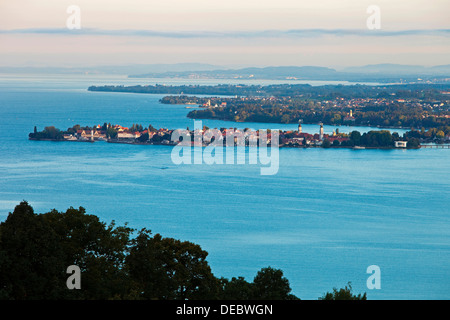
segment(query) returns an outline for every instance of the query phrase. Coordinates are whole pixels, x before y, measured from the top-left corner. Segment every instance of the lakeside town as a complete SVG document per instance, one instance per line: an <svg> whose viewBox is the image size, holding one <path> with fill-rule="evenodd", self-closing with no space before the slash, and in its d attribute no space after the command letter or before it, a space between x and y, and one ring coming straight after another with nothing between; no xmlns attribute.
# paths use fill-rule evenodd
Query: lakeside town
<svg viewBox="0 0 450 320"><path fill-rule="evenodd" d="M178 140L178 135L172 135L176 130L181 131L191 139L190 143L195 146L200 140L201 146L207 146L220 136L225 143L228 139L227 147L239 145L251 146L251 141L255 141L259 147L262 143L272 146L272 135L270 129L265 130L264 141L260 139L260 131L254 131L249 129L227 128L213 129L215 133L212 138L210 128L206 127L185 130L161 128L157 129L151 125L147 127L137 124L127 127L116 124L105 123L101 125L97 125L90 127L83 127L76 125L63 131L51 126L45 127L43 131L38 132L35 126L34 132L29 134L29 140L89 142L102 141L113 143L156 145L176 145L182 141ZM396 132L391 133L387 130L373 130L362 134L355 130L349 133L340 132L338 127L331 133L324 133L323 123L318 124L316 133L303 132L301 121L299 121L297 130L278 131L278 147L306 148L311 147L334 148L353 148L357 149L370 148L380 148L384 149L395 148L401 148L416 149L421 147L423 143L445 146L450 142L450 132L436 131L434 128L424 132L415 130L408 131L401 136ZM232 138L233 142L228 141Z"/></svg>
<svg viewBox="0 0 450 320"><path fill-rule="evenodd" d="M347 125L386 128L437 128L443 126L450 126L450 84L357 85L333 85L313 86L302 84L279 84L277 85L224 85L208 86L190 85L170 86L166 85L124 86L92 86L87 89L94 92L139 93L142 94L167 94L159 102L169 105L184 105L191 110L186 116L192 119L212 119L239 122L250 122L295 124L301 119L304 124L321 124L334 126Z"/></svg>
<svg viewBox="0 0 450 320"><path fill-rule="evenodd" d="M189 112L187 116L194 119L213 119L240 122L268 122L289 124L296 123L300 117L305 123L317 123L321 122L327 125L367 126L389 128L429 128L450 125L450 92L441 92L445 99L408 97L399 97L395 95L375 97L343 97L325 98L312 100L303 98L283 97L242 97L226 98L220 97L200 98L193 96L167 96L161 99L161 103L170 104L184 104L189 105L198 104L198 108Z"/></svg>
<svg viewBox="0 0 450 320"><path fill-rule="evenodd" d="M444 147L450 142L450 85L430 85L412 84L385 86L353 85L349 86L333 85L319 86L282 84L265 86L257 85L228 85L206 86L191 85L173 86L158 85L138 86L90 86L89 91L174 94L160 98L160 103L167 105L183 105L191 110L186 116L200 123L202 118L228 121L236 123L249 122L291 124L297 124L297 129L278 132L277 146L304 148L312 147L335 148L381 148L385 149L396 148L415 149L432 145ZM177 129L156 128L137 124L127 127L117 124L104 123L90 127L83 127L76 125L63 131L51 126L38 133L37 128L28 136L32 140L76 141L83 142L105 141L112 143L175 145L181 142L172 135ZM227 128L211 129L220 131L211 139L210 129L202 125L192 130L184 129L192 144L207 146L216 139L228 141L227 146L242 144L249 145L255 141L257 145L266 144L270 146L272 142L271 130L267 130L267 140L261 141L259 132L248 129ZM339 131L340 126L363 127L375 127L371 131L362 133L356 130L346 133ZM317 132L303 132L302 124L317 124ZM336 126L334 132L324 132L323 125ZM401 136L396 132L394 128L411 128ZM194 94L207 95L201 97Z"/></svg>

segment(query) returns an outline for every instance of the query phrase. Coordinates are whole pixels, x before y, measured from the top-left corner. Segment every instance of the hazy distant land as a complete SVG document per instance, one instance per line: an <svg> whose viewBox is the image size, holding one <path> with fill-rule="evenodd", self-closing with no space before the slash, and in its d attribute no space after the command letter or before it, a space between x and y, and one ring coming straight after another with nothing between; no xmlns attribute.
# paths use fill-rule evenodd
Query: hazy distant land
<svg viewBox="0 0 450 320"><path fill-rule="evenodd" d="M72 74L89 75L120 75L138 79L155 78L206 79L233 79L278 80L306 80L329 81L370 82L393 83L448 83L450 79L450 65L433 66L429 67L416 65L384 64L377 64L362 66L354 66L337 69L319 66L279 66L257 67L246 67L238 68L199 63L179 63L177 64L146 64L70 67L28 66L6 66L0 67L0 73L27 74Z"/></svg>
<svg viewBox="0 0 450 320"><path fill-rule="evenodd" d="M195 71L170 71L163 73L159 73L153 72L130 75L129 78L199 78L222 79L256 79L279 80L311 80L334 81L365 82L399 83L416 82L434 82L432 83L448 82L450 77L450 65L428 67L409 65L385 64L378 64L359 67L351 67L345 68L339 71L328 67L308 66L283 66L258 68L256 67L236 69L223 69Z"/></svg>

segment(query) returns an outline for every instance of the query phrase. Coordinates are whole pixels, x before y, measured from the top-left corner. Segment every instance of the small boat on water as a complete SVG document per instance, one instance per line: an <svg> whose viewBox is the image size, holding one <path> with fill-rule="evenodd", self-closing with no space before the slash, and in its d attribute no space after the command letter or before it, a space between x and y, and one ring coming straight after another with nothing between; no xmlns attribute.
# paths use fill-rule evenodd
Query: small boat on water
<svg viewBox="0 0 450 320"><path fill-rule="evenodd" d="M360 150L365 149L365 147L359 146L355 146L351 149Z"/></svg>

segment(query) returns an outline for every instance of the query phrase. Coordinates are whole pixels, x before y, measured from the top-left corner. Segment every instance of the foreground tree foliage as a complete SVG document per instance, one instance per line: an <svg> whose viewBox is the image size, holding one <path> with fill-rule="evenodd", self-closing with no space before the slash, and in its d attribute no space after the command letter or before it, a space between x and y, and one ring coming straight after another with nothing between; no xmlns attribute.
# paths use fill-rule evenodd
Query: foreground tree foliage
<svg viewBox="0 0 450 320"><path fill-rule="evenodd" d="M28 202L22 201L0 226L0 299L22 300L27 299L89 299L93 300L120 299L132 300L141 299L199 300L204 299L251 300L259 299L282 300L299 299L291 294L289 282L283 275L283 271L269 267L261 269L250 284L242 277L229 279L215 277L206 259L208 254L198 245L187 241L165 238L158 234L152 235L149 230L143 229L134 234L135 230L126 226L117 226L113 223L107 225L94 215L86 214L84 208L75 209L71 207L65 212L52 211L42 214L36 214ZM70 265L79 266L81 273L81 290L69 290L65 284L69 276L66 271Z"/></svg>
<svg viewBox="0 0 450 320"><path fill-rule="evenodd" d="M269 267L259 270L252 283L247 282L243 277L233 278L230 280L222 278L221 280L222 286L222 294L221 298L225 300L297 300L298 298L290 293L291 290L288 279L283 276L283 272L281 270Z"/></svg>
<svg viewBox="0 0 450 320"><path fill-rule="evenodd" d="M350 282L348 282L348 283L345 287L338 290L337 288L333 288L333 292L328 292L318 299L321 300L367 300L367 298L366 293L356 295L352 293L352 287Z"/></svg>
<svg viewBox="0 0 450 320"><path fill-rule="evenodd" d="M208 253L195 244L186 241L184 242L170 238L163 238L158 234L152 237L149 230L143 229L132 243L129 254L126 259L126 264L129 269L129 276L134 283L134 287L140 292L140 297L147 299L195 299L218 298L218 280L214 277L206 260Z"/></svg>
<svg viewBox="0 0 450 320"><path fill-rule="evenodd" d="M84 208L75 209L69 208L64 214L55 210L45 214L35 214L33 208L26 202L21 202L0 226L0 299L105 299L117 297L125 297L129 292L129 286L126 277L126 269L123 262L128 246L131 229L126 227L115 227L113 223L108 227L95 216L85 214ZM80 267L83 277L82 290L68 290L66 286L67 275L66 270L69 265L76 265Z"/></svg>

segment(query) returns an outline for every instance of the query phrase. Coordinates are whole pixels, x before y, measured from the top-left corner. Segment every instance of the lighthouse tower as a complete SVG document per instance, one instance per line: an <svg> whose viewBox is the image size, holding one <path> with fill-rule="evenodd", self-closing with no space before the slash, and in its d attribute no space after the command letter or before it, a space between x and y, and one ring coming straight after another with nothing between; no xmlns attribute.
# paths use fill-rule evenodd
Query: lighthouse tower
<svg viewBox="0 0 450 320"><path fill-rule="evenodd" d="M299 122L298 127L298 133L302 133L302 127L301 122Z"/></svg>
<svg viewBox="0 0 450 320"><path fill-rule="evenodd" d="M321 141L323 138L324 133L323 128L323 123L320 123L320 129L319 133Z"/></svg>

